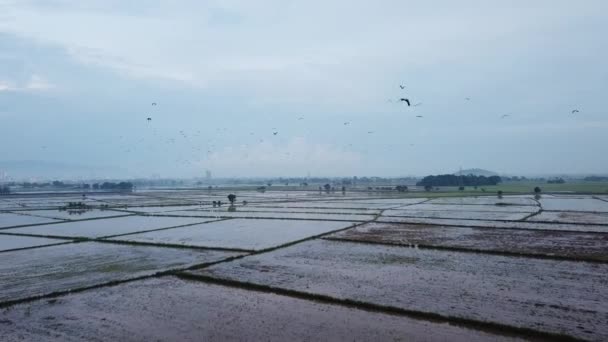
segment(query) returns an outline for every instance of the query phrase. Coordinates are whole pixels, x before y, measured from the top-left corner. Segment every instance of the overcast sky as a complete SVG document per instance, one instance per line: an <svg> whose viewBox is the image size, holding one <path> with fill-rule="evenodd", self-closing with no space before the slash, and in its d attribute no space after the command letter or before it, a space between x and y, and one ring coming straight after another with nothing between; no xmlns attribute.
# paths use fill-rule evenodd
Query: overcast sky
<svg viewBox="0 0 608 342"><path fill-rule="evenodd" d="M608 173L608 119L605 103L608 86L608 1L528 1L404 1L303 0L249 1L0 0L0 160L38 160L119 168L121 176L202 176L207 168L216 176L393 176L451 172L462 168L478 167L511 174L568 173ZM411 100L412 108L398 100L403 96Z"/></svg>

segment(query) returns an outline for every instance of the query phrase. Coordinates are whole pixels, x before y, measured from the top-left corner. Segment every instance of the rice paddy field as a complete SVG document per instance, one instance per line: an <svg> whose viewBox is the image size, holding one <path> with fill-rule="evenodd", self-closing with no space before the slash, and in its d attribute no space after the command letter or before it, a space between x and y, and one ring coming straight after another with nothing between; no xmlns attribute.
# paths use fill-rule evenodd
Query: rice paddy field
<svg viewBox="0 0 608 342"><path fill-rule="evenodd" d="M468 341L608 341L608 197L590 194L549 193L538 196L512 193L499 198L480 193L470 194L447 193L447 197L423 192L402 194L354 192L324 194L317 191L280 190L261 192L241 189L146 191L125 194L37 194L5 196L0 200L0 341L87 341L110 340L139 341L261 340ZM88 208L74 212L65 211L67 202L84 201ZM237 195L235 205L228 205L227 194Z"/></svg>

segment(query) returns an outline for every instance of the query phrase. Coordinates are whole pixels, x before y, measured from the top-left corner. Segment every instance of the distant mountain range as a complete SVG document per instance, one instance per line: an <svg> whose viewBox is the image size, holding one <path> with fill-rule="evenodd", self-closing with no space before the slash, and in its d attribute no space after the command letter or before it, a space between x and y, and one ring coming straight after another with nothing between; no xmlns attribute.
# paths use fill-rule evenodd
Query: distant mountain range
<svg viewBox="0 0 608 342"><path fill-rule="evenodd" d="M19 161L0 161L0 180L8 181L12 180L16 181L33 179L38 181L47 180L87 179L102 177L110 177L120 173L120 169L111 167L74 164L68 163L47 161L31 160L21 160Z"/></svg>
<svg viewBox="0 0 608 342"><path fill-rule="evenodd" d="M499 174L498 173L491 171L483 169L477 168L470 168L472 169L467 169L459 171L454 173L454 175L470 175L490 177L491 176L496 176Z"/></svg>

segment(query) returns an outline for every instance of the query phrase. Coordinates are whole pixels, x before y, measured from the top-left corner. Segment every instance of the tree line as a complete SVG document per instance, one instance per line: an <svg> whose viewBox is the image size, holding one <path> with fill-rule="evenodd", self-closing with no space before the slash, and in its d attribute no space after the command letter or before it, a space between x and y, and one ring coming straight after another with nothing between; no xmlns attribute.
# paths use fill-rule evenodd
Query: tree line
<svg viewBox="0 0 608 342"><path fill-rule="evenodd" d="M433 187L438 186L483 186L496 185L502 182L501 176L490 176L462 175L445 174L443 175L431 175L424 177L421 181L417 182L417 186Z"/></svg>

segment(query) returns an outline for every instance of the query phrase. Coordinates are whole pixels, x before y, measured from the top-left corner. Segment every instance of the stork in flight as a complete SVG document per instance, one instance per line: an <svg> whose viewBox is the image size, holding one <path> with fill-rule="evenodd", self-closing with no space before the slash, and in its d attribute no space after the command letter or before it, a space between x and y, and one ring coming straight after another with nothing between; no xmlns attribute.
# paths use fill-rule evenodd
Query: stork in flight
<svg viewBox="0 0 608 342"><path fill-rule="evenodd" d="M572 114L579 113L579 110L575 109L571 111Z"/></svg>
<svg viewBox="0 0 608 342"><path fill-rule="evenodd" d="M400 101L405 102L407 103L408 107L410 106L410 102L409 99L405 98L400 98Z"/></svg>

